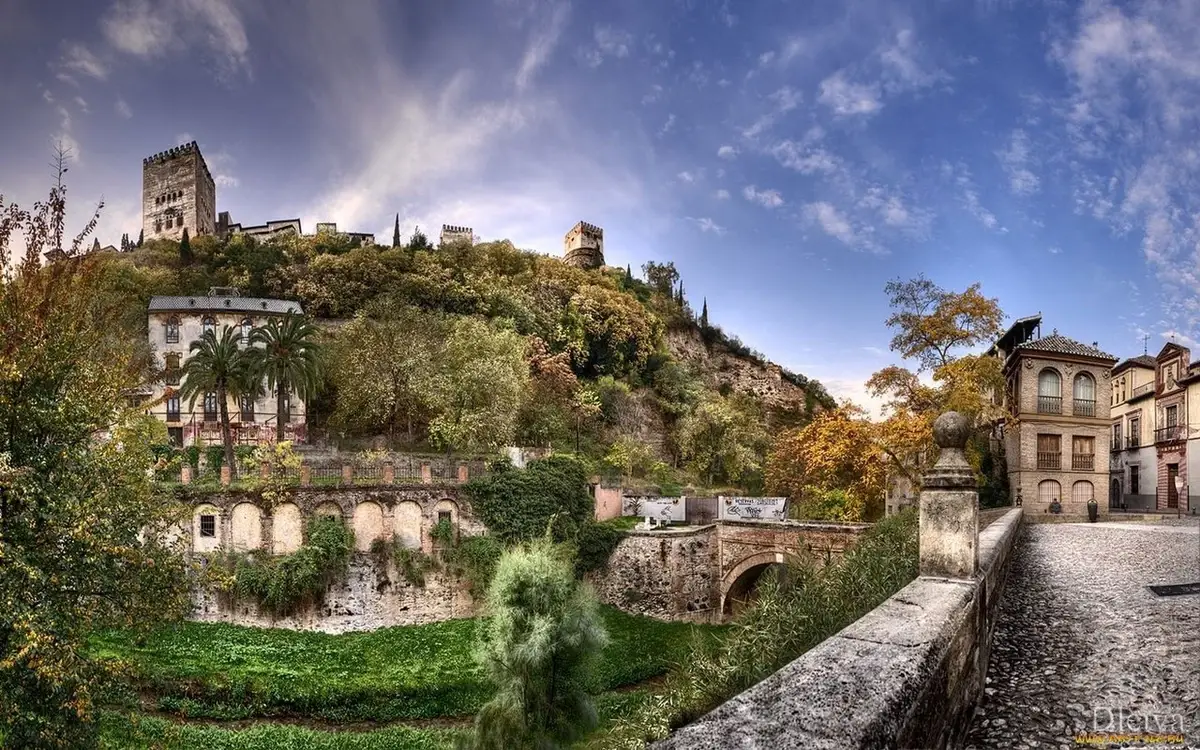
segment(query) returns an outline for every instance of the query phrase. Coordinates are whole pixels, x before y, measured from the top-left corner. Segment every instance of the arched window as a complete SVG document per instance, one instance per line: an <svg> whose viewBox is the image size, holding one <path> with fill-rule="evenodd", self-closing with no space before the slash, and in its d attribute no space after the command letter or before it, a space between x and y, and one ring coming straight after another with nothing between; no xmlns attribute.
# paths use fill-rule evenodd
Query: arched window
<svg viewBox="0 0 1200 750"><path fill-rule="evenodd" d="M1061 413L1061 378L1055 370L1046 367L1039 375L1038 382L1038 395L1037 412L1042 413Z"/></svg>
<svg viewBox="0 0 1200 750"><path fill-rule="evenodd" d="M217 421L219 417L218 412L218 400L216 392L207 392L204 397L204 403L203 407L204 413L204 422L213 422Z"/></svg>
<svg viewBox="0 0 1200 750"><path fill-rule="evenodd" d="M252 331L254 326L252 320L248 317L241 320L241 336L244 343L248 343Z"/></svg>
<svg viewBox="0 0 1200 750"><path fill-rule="evenodd" d="M205 316L202 321L202 334L212 333L215 335L216 320L211 316Z"/></svg>
<svg viewBox="0 0 1200 750"><path fill-rule="evenodd" d="M1072 502L1077 504L1086 505L1086 503L1094 498L1094 485L1089 481L1081 480L1075 482L1072 487Z"/></svg>
<svg viewBox="0 0 1200 750"><path fill-rule="evenodd" d="M167 319L165 330L165 343L178 343L180 332L180 320L178 316L172 316Z"/></svg>
<svg viewBox="0 0 1200 750"><path fill-rule="evenodd" d="M1059 482L1052 480L1043 480L1038 485L1038 502L1047 506L1054 500L1058 498L1061 502L1061 490Z"/></svg>
<svg viewBox="0 0 1200 750"><path fill-rule="evenodd" d="M1075 416L1095 417L1096 413L1095 388L1095 381L1089 373L1080 373L1074 378L1073 389L1073 412Z"/></svg>
<svg viewBox="0 0 1200 750"><path fill-rule="evenodd" d="M175 386L180 385L181 371L181 355L177 353L169 353L164 356L165 362L165 384Z"/></svg>

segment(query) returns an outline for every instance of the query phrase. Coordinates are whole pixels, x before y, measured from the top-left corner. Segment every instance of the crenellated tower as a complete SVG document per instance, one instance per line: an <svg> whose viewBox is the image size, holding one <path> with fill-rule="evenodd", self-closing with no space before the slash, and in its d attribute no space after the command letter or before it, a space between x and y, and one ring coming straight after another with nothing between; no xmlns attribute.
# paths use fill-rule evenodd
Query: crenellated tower
<svg viewBox="0 0 1200 750"><path fill-rule="evenodd" d="M564 263L586 269L592 269L599 268L604 265L603 244L603 230L599 227L580 220L564 237Z"/></svg>
<svg viewBox="0 0 1200 750"><path fill-rule="evenodd" d="M439 235L439 247L458 242L465 242L470 244L474 244L474 236L473 229L468 227L444 224Z"/></svg>
<svg viewBox="0 0 1200 750"><path fill-rule="evenodd" d="M144 239L180 239L186 227L191 237L216 233L216 206L215 183L196 142L193 141L143 159L143 202L142 213Z"/></svg>

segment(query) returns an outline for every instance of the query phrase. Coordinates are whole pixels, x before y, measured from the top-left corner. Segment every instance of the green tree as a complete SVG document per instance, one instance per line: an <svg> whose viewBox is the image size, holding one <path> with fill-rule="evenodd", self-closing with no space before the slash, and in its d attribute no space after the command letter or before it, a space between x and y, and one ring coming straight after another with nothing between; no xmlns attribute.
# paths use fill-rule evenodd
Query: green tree
<svg viewBox="0 0 1200 750"><path fill-rule="evenodd" d="M498 563L487 597L489 618L483 632L479 660L497 688L496 696L479 711L469 746L478 750L510 750L517 747L551 750L568 747L597 725L597 713L588 691L596 661L608 641L593 594L587 584L576 581L570 564L546 542L505 552Z"/></svg>
<svg viewBox="0 0 1200 750"><path fill-rule="evenodd" d="M144 241L144 228L143 230L139 230L139 234L138 239L136 243L136 248L142 248Z"/></svg>
<svg viewBox="0 0 1200 750"><path fill-rule="evenodd" d="M699 323L702 330L708 328L709 326L707 303L706 298L704 298Z"/></svg>
<svg viewBox="0 0 1200 750"><path fill-rule="evenodd" d="M390 440L394 440L399 429L404 428L410 445L416 439L415 427L426 424L432 416L429 393L436 358L447 334L447 325L443 319L411 307L379 304L362 313L339 331L333 345L330 360L330 371L338 396L333 422L344 429L385 428Z"/></svg>
<svg viewBox="0 0 1200 750"><path fill-rule="evenodd" d="M401 245L401 240L399 222L399 216L397 212L395 219L394 231L393 235L392 246L394 248L399 248Z"/></svg>
<svg viewBox="0 0 1200 750"><path fill-rule="evenodd" d="M283 320L271 319L266 325L253 329L249 341L251 348L245 350L250 357L249 366L257 379L265 378L268 389L274 389L277 398L276 435L278 441L283 441L286 416L286 404L289 393L308 403L321 388L323 367L321 346L317 342L318 328L302 317L288 312Z"/></svg>
<svg viewBox="0 0 1200 750"><path fill-rule="evenodd" d="M525 341L512 331L498 330L475 318L462 317L453 321L450 334L437 359L436 372L430 383L429 399L434 415L429 427L431 439L442 448L464 450L493 449L513 440L518 413L529 378L529 371L523 355Z"/></svg>
<svg viewBox="0 0 1200 750"><path fill-rule="evenodd" d="M179 254L181 266L190 266L195 261L191 248L188 230L185 226L179 246Z"/></svg>
<svg viewBox="0 0 1200 750"><path fill-rule="evenodd" d="M193 408L197 399L215 393L222 433L225 461L231 472L237 474L227 400L248 393L255 393L262 385L254 376L253 357L241 345L241 334L237 329L225 326L218 335L212 331L206 331L200 339L190 344L190 355L183 367L183 377L180 394L189 401L189 409Z"/></svg>
<svg viewBox="0 0 1200 750"><path fill-rule="evenodd" d="M409 252L424 251L431 251L433 248L425 234L417 226L409 241L407 248Z"/></svg>
<svg viewBox="0 0 1200 750"><path fill-rule="evenodd" d="M657 291L665 297L672 297L676 285L680 278L679 274L675 267L673 262L661 263L649 261L641 266L648 283Z"/></svg>
<svg viewBox="0 0 1200 750"><path fill-rule="evenodd" d="M86 637L97 627L145 627L185 612L187 599L181 560L161 540L178 507L157 493L146 471L155 463L150 445L165 438L163 425L127 405L126 393L146 381L134 333L119 326L106 298L96 294L97 269L106 259L91 255L41 268L41 259L65 222L66 190L60 181L32 213L0 198L0 322L0 745L13 748L95 748L96 691L108 675L86 652ZM74 256L98 219L99 209L67 251ZM13 258L9 241L21 236L26 254Z"/></svg>
<svg viewBox="0 0 1200 750"><path fill-rule="evenodd" d="M582 374L621 376L640 369L658 347L662 333L662 324L658 317L641 305L633 296L605 286L589 284L581 287L572 297L564 315L564 328L578 326L583 333L582 349L570 350L578 372Z"/></svg>
<svg viewBox="0 0 1200 750"><path fill-rule="evenodd" d="M532 541L546 534L549 527L554 541L566 541L576 538L578 531L594 514L593 502L588 491L587 473L582 462L571 455L555 455L530 462L526 468L497 472L471 481L466 488L473 508L490 533L507 544Z"/></svg>
<svg viewBox="0 0 1200 750"><path fill-rule="evenodd" d="M737 482L760 470L768 439L761 415L749 399L738 396L727 398L711 392L700 399L695 409L681 418L677 426L676 439L680 456L687 468L711 484L716 481Z"/></svg>

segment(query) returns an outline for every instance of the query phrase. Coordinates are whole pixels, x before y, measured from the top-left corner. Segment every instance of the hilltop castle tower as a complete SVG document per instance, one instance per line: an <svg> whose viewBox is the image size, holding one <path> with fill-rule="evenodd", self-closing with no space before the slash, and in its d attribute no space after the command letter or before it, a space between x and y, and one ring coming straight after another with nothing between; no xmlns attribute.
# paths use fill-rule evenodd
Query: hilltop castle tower
<svg viewBox="0 0 1200 750"><path fill-rule="evenodd" d="M452 243L463 241L469 244L474 244L473 228L460 226L443 224L439 238L439 246L445 246Z"/></svg>
<svg viewBox="0 0 1200 750"><path fill-rule="evenodd" d="M564 237L564 263L586 269L592 269L599 268L604 265L603 246L603 231L600 227L580 221Z"/></svg>
<svg viewBox="0 0 1200 750"><path fill-rule="evenodd" d="M180 239L186 227L192 237L216 232L216 206L215 183L196 142L188 143L143 159L143 202L142 215L144 239Z"/></svg>

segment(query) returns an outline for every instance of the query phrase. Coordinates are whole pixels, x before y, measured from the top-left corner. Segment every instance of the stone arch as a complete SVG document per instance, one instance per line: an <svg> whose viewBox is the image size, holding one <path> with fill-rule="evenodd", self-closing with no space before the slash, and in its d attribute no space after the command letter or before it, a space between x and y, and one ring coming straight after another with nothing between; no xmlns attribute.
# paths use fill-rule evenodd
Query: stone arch
<svg viewBox="0 0 1200 750"><path fill-rule="evenodd" d="M374 541L384 537L383 509L379 504L373 501L362 501L355 506L353 517L353 526L356 551L369 551Z"/></svg>
<svg viewBox="0 0 1200 750"><path fill-rule="evenodd" d="M231 514L231 544L234 549L241 550L252 550L259 549L262 545L262 510L256 505L249 502L242 502L235 506Z"/></svg>
<svg viewBox="0 0 1200 750"><path fill-rule="evenodd" d="M1061 397L1062 393L1062 377L1058 370L1052 367L1046 366L1038 373L1038 397Z"/></svg>
<svg viewBox="0 0 1200 750"><path fill-rule="evenodd" d="M1116 509L1120 508L1122 501L1122 488L1120 479L1114 478L1110 481L1109 509Z"/></svg>
<svg viewBox="0 0 1200 750"><path fill-rule="evenodd" d="M297 551L302 543L303 538L302 529L302 514L299 507L295 503L285 502L276 506L273 511L272 538L272 554L288 554Z"/></svg>
<svg viewBox="0 0 1200 750"><path fill-rule="evenodd" d="M1055 480L1048 479L1040 481L1037 486L1038 494L1038 503L1044 503L1047 507L1053 499L1057 499L1061 502L1062 500L1060 483Z"/></svg>
<svg viewBox="0 0 1200 750"><path fill-rule="evenodd" d="M751 599L761 577L768 569L785 564L796 557L793 553L783 550L769 550L751 555L737 562L722 576L720 604L722 615L732 615L743 604Z"/></svg>
<svg viewBox="0 0 1200 750"><path fill-rule="evenodd" d="M393 513L393 527L395 539L403 546L410 549L420 549L422 538L422 510L418 503L406 500L396 504Z"/></svg>
<svg viewBox="0 0 1200 750"><path fill-rule="evenodd" d="M452 531L453 538L457 540L459 531L459 508L456 502L448 498L443 498L436 503L433 509L432 521L435 526L443 520L449 520ZM436 539L433 544L437 545L442 544Z"/></svg>
<svg viewBox="0 0 1200 750"><path fill-rule="evenodd" d="M1088 501L1094 499L1094 486L1092 482L1087 480L1078 480L1072 484L1072 502L1086 505Z"/></svg>
<svg viewBox="0 0 1200 750"><path fill-rule="evenodd" d="M209 503L203 503L194 508L192 522L192 547L194 553L205 553L215 551L221 546L221 509Z"/></svg>
<svg viewBox="0 0 1200 750"><path fill-rule="evenodd" d="M328 500L320 503L314 510L313 517L335 517L340 520L344 519L344 515L342 509L337 503Z"/></svg>

